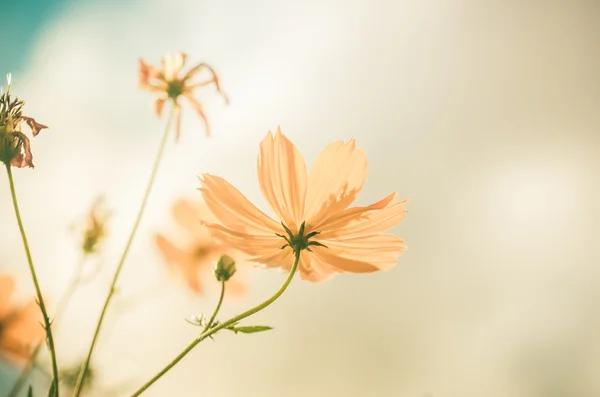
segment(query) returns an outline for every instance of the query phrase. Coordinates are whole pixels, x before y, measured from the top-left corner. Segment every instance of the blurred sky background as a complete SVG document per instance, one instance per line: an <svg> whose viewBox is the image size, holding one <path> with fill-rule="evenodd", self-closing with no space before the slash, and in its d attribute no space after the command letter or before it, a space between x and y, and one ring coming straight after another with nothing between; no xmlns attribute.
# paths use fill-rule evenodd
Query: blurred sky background
<svg viewBox="0 0 600 397"><path fill-rule="evenodd" d="M0 74L13 73L13 92L27 101L26 112L51 128L33 139L35 169L14 170L23 215L42 285L51 300L57 301L78 259L77 246L67 226L84 213L98 194L105 194L113 213L99 277L79 293L57 332L59 361L74 366L86 351L110 277L134 219L165 122L152 114L153 95L137 90L137 61L140 56L155 65L166 51L186 50L192 63L206 61L216 69L232 102L227 108L212 88L200 92L214 135L206 139L201 121L185 106L181 141L171 139L141 228L123 272L118 299L141 295L143 303L124 313L115 303L94 358L99 390L117 389L115 396L128 396L184 348L198 331L182 319L193 313L210 312L218 295L216 286L205 297L195 298L168 274L153 243L154 234L172 232L171 205L179 197L197 198L197 175L205 171L225 177L265 211L254 168L261 138L279 125L310 163L330 141L354 137L369 157L369 177L357 204L369 204L393 191L411 200L405 220L392 231L406 240L409 248L392 270L366 275L341 275L322 285L295 281L281 300L246 323L272 325L276 330L256 335L221 334L197 348L144 395L209 396L484 397L592 397L600 395L600 229L600 2L596 1L350 0L258 1L130 0L126 1L0 0ZM18 276L18 299L27 299L33 292L4 174L0 172L0 272ZM248 277L250 293L245 300L226 299L220 318L224 319L271 295L285 279L279 272L255 270ZM4 394L17 371L3 364L0 376L0 395Z"/></svg>

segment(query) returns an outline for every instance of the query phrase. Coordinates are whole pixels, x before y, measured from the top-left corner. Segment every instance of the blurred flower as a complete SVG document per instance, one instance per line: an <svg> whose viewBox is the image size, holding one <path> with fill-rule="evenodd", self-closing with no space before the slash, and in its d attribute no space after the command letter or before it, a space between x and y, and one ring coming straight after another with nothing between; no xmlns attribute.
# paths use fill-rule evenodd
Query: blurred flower
<svg viewBox="0 0 600 397"><path fill-rule="evenodd" d="M106 207L106 203L103 197L99 197L93 203L88 215L86 216L81 247L84 254L87 255L95 253L99 246L106 236L106 223L109 217L109 213Z"/></svg>
<svg viewBox="0 0 600 397"><path fill-rule="evenodd" d="M180 248L161 235L156 236L156 243L170 269L181 275L190 289L197 294L204 292L204 288L200 281L200 271L203 275L207 280L214 280L212 263L218 260L221 256L226 254L237 259L238 263L243 259L241 254L226 244L218 243L211 235L207 228L200 224L200 219L214 219L205 204L201 203L194 205L184 200L178 200L173 208L173 217L186 233L189 241L185 248ZM239 281L239 276L228 281L227 288L233 295L244 293L245 285Z"/></svg>
<svg viewBox="0 0 600 397"><path fill-rule="evenodd" d="M11 99L10 95L11 75L7 75L7 87L6 92L0 92L0 160L7 165L21 168L28 167L33 168L33 156L31 150L31 144L29 138L21 132L21 125L24 121L32 131L33 136L37 136L41 129L48 128L44 125L38 123L32 118L24 116L22 112L24 101L18 98Z"/></svg>
<svg viewBox="0 0 600 397"><path fill-rule="evenodd" d="M31 355L34 348L45 338L45 331L41 324L43 318L40 309L35 301L30 302L22 308L14 308L9 305L11 296L14 289L14 282L13 278L4 275L0 277L0 355L15 363L21 363L26 362Z"/></svg>
<svg viewBox="0 0 600 397"><path fill-rule="evenodd" d="M181 108L178 100L181 95L189 102L204 122L207 136L210 135L210 130L209 125L201 104L192 95L193 89L214 84L218 92L223 95L227 104L228 98L221 90L218 77L212 68L203 62L193 67L186 73L181 75L184 66L187 59L187 54L180 52L172 53L167 53L164 57L162 63L162 68L158 69L149 65L142 59L139 60L139 87L149 91L164 94L155 101L155 113L160 116L165 103L169 99L173 100L176 122L176 138L178 139L180 135ZM195 83L192 82L195 76L204 70L208 71L211 77L207 80Z"/></svg>
<svg viewBox="0 0 600 397"><path fill-rule="evenodd" d="M305 251L300 256L299 271L302 279L317 282L324 281L336 273L363 273L392 268L397 262L397 258L405 248L405 241L395 236L382 233L402 221L407 201L397 202L396 192L369 206L347 208L355 199L363 185L367 174L367 160L363 151L355 148L354 139L347 142L337 141L327 146L318 157L309 173L300 152L278 129L274 137L270 131L261 143L258 161L258 179L264 197L281 222L273 220L248 201L236 188L220 177L205 174L200 178L202 195L208 206L220 222L203 221L216 238L232 245L249 256L249 260L262 263L267 267L277 267L290 271L295 250Z"/></svg>

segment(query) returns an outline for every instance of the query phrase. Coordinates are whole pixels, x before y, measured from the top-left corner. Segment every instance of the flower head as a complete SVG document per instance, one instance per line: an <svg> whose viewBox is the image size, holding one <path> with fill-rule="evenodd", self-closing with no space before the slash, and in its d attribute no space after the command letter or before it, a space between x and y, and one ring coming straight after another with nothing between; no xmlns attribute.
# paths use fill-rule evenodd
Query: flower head
<svg viewBox="0 0 600 397"><path fill-rule="evenodd" d="M14 280L8 276L0 276L0 355L14 362L19 363L27 360L30 356L33 350L43 339L45 335L45 329L39 324L42 320L41 312L36 302L32 301L21 308L15 308L10 306L10 298L14 289Z"/></svg>
<svg viewBox="0 0 600 397"><path fill-rule="evenodd" d="M192 106L196 112L202 119L204 123L207 136L210 135L210 130L209 125L201 104L192 95L193 90L197 88L214 84L218 92L222 94L228 103L228 98L221 90L218 78L212 67L204 63L200 63L193 67L184 74L182 70L187 60L187 54L180 52L172 53L168 53L164 56L161 69L151 66L141 59L139 61L139 85L142 89L162 94L155 102L155 113L160 116L166 100L172 100L176 119L176 138L178 139L180 135L180 130L181 108L179 102L180 97L185 98ZM204 71L208 71L209 79L198 82L193 82L194 78Z"/></svg>
<svg viewBox="0 0 600 397"><path fill-rule="evenodd" d="M0 161L7 165L21 168L26 167L34 168L30 140L25 134L21 132L21 123L26 123L32 131L33 136L37 136L41 130L48 127L38 123L32 118L24 116L22 112L24 105L24 101L18 98L11 99L10 92L11 78L10 73L7 77L7 88L5 93L0 92Z"/></svg>
<svg viewBox="0 0 600 397"><path fill-rule="evenodd" d="M363 273L392 268L397 262L397 258L406 248L404 241L396 236L382 233L402 221L407 200L398 202L394 193L369 206L348 208L355 199L365 182L367 171L367 160L363 151L356 148L354 140L347 142L337 141L327 146L315 162L309 173L303 158L295 147L278 129L274 136L270 131L261 143L258 161L258 178L263 196L280 221L273 220L247 200L238 190L222 178L207 174L202 174L200 191L206 203L219 222L203 221L215 237L235 247L249 256L249 260L262 263L267 267L276 267L290 271L294 251L301 251L299 272L302 279L317 282L326 280L336 273Z"/></svg>
<svg viewBox="0 0 600 397"><path fill-rule="evenodd" d="M106 228L106 223L109 217L109 214L103 197L99 197L94 202L85 220L85 224L83 230L83 237L81 243L81 248L84 254L87 255L95 253L102 242L105 238L107 233Z"/></svg>
<svg viewBox="0 0 600 397"><path fill-rule="evenodd" d="M178 200L173 208L173 217L185 232L187 242L182 249L161 235L156 236L156 243L166 262L173 271L181 275L190 289L199 295L205 291L201 281L200 273L202 273L202 279L215 280L213 273L213 262L216 266L224 256L237 259L238 264L245 256L227 245L215 241L206 227L200 224L200 219L208 218L212 220L210 212L204 203L193 204L184 200ZM227 282L227 287L230 292L241 294L245 288L237 276L232 278L233 274L228 266L230 278ZM224 267L228 263L221 263Z"/></svg>

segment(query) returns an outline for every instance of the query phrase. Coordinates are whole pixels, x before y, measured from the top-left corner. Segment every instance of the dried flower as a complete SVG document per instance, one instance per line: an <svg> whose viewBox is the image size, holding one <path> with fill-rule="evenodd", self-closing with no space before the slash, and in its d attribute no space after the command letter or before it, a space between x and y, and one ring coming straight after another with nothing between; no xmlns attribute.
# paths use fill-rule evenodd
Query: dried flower
<svg viewBox="0 0 600 397"><path fill-rule="evenodd" d="M218 260L223 255L227 254L237 259L238 263L245 257L229 246L218 242L213 239L208 229L200 224L200 218L212 219L210 212L204 203L193 205L184 200L178 200L173 208L173 216L177 222L186 233L188 242L183 249L159 234L156 238L156 243L166 262L172 270L181 275L190 289L198 295L205 291L200 279L200 271L206 279L214 279L211 275L213 270L212 263ZM245 289L244 284L237 277L228 281L228 291L240 295Z"/></svg>
<svg viewBox="0 0 600 397"><path fill-rule="evenodd" d="M369 206L349 208L363 186L367 172L367 160L363 151L355 148L354 139L347 142L337 141L327 146L318 157L309 173L301 155L291 142L278 130L273 137L270 131L261 143L258 161L258 179L264 197L281 222L275 221L252 204L234 187L222 178L207 174L202 174L200 191L207 205L220 222L203 221L214 236L249 255L249 260L262 263L267 267L277 267L289 271L292 264L294 251L301 251L299 272L302 279L317 282L324 281L336 273L363 273L392 268L397 262L397 258L405 248L405 242L396 236L382 233L402 221L407 201L398 202L394 193Z"/></svg>
<svg viewBox="0 0 600 397"><path fill-rule="evenodd" d="M11 75L7 75L7 88L5 93L0 92L0 160L8 166L12 166L21 168L26 167L34 168L30 141L28 137L21 132L21 125L24 121L32 131L33 136L37 136L41 130L48 127L38 123L32 118L24 116L22 112L24 101L18 98L12 99L10 95Z"/></svg>
<svg viewBox="0 0 600 397"><path fill-rule="evenodd" d="M178 101L181 96L187 99L197 113L202 119L204 123L207 136L211 134L207 118L200 103L192 96L192 92L196 88L214 84L218 92L224 96L226 103L228 102L228 98L221 90L218 77L212 67L204 63L201 63L193 67L186 73L181 75L182 71L187 59L187 54L180 52L173 53L175 54L167 53L164 57L162 63L162 69L158 69L149 65L141 59L139 61L139 85L141 89L164 94L155 101L155 113L160 116L165 103L168 99L173 101L176 121L176 140L180 135L181 108ZM208 71L210 78L204 81L193 83L192 80L204 70Z"/></svg>
<svg viewBox="0 0 600 397"><path fill-rule="evenodd" d="M14 308L10 306L10 298L14 289L14 282L13 278L4 275L0 277L0 355L15 363L23 363L30 357L35 347L42 341L45 336L45 329L39 324L43 319L37 303L33 300L21 308Z"/></svg>
<svg viewBox="0 0 600 397"><path fill-rule="evenodd" d="M106 236L106 223L109 217L109 213L106 207L105 201L103 197L99 197L95 201L92 206L89 213L86 218L81 247L84 254L87 255L95 253L99 246Z"/></svg>

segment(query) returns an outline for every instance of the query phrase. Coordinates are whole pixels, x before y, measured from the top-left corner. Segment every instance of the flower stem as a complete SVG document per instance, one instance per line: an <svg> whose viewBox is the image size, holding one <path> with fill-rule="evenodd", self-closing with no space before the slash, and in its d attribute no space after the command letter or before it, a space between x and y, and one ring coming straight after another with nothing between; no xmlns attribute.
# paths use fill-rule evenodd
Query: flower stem
<svg viewBox="0 0 600 397"><path fill-rule="evenodd" d="M203 333L210 329L219 311L222 304L225 292L225 280L221 281L221 291L219 300L217 305L209 321L205 327L203 331Z"/></svg>
<svg viewBox="0 0 600 397"><path fill-rule="evenodd" d="M90 362L103 322L107 309L116 290L116 285L125 261L142 218L162 158L166 144L170 129L171 121L173 117L175 106L173 106L169 114L161 142L153 167L149 181L135 220L134 224L123 252L118 264L97 324L87 356L80 371L76 385L74 390L73 397L78 397L81 393L85 378Z"/></svg>
<svg viewBox="0 0 600 397"><path fill-rule="evenodd" d="M59 397L59 381L58 368L54 343L51 327L51 324L43 298L37 277L30 250L28 242L22 221L18 205L11 166L7 164L6 166L14 209L16 216L22 239L28 263L33 282L36 290L37 298L44 320L44 324L48 349L51 357L54 394L55 397Z"/></svg>
<svg viewBox="0 0 600 397"><path fill-rule="evenodd" d="M85 254L76 267L69 283L58 304L54 314L54 326L57 327L58 323L69 304L71 299L81 280L81 275L86 257ZM14 384L8 396L9 397L16 397L24 385L27 378L32 369L36 366L37 357L41 350L43 342L39 342L21 372L18 378Z"/></svg>
<svg viewBox="0 0 600 397"><path fill-rule="evenodd" d="M172 368L192 350L197 345L204 340L217 332L234 324L266 308L280 297L287 288L291 282L298 266L300 255L299 249L295 254L294 262L286 280L280 288L273 296L262 303L214 327L204 330L202 334L187 347L173 360L164 368L150 380L134 393L131 397L136 397L140 395ZM214 314L212 320L214 320Z"/></svg>

